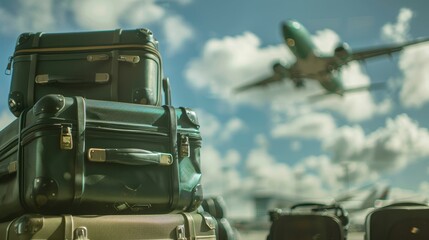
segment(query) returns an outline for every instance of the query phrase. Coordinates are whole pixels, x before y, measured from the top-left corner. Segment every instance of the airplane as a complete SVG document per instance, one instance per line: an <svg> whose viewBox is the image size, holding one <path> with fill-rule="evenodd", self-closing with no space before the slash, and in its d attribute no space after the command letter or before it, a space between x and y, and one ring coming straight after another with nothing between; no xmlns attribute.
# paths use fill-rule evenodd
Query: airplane
<svg viewBox="0 0 429 240"><path fill-rule="evenodd" d="M350 47L345 43L339 44L331 55L322 55L318 50L312 41L310 33L298 22L294 20L290 20L282 23L282 31L284 40L287 46L296 57L296 62L289 67L285 66L280 63L273 64L273 74L264 79L241 86L235 89L236 92L241 92L252 88L265 86L287 79L292 80L297 88L304 88L304 79L312 79L318 81L322 87L327 91L319 96L334 94L342 96L347 92L353 92L372 89L379 87L385 83L380 83L348 89L345 89L339 76L339 72L343 66L352 61L362 61L371 58L383 55L390 55L395 52L397 52L408 46L424 42L429 41L429 38L419 39L405 43L356 51L351 51Z"/></svg>

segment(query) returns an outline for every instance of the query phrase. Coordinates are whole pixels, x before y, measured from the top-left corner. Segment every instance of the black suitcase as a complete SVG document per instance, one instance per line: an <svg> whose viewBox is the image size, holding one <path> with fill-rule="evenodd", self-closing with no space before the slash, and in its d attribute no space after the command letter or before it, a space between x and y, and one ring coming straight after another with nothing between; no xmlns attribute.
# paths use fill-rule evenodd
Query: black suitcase
<svg viewBox="0 0 429 240"><path fill-rule="evenodd" d="M269 213L272 223L267 240L300 239L319 239L344 240L347 234L348 222L347 212L339 205L329 205L314 203L302 203L292 206L288 212L284 212L279 209L271 210ZM301 208L301 212L296 210Z"/></svg>
<svg viewBox="0 0 429 240"><path fill-rule="evenodd" d="M16 117L25 109L32 106L39 99L45 95L54 93L66 96L81 96L91 99L126 102L153 105L161 105L161 80L162 76L161 59L158 49L158 43L153 36L152 32L146 29L128 30L117 29L109 31L81 32L71 33L24 33L19 36L13 56L10 60L7 71L12 72L12 77L9 95L9 108Z"/></svg>
<svg viewBox="0 0 429 240"><path fill-rule="evenodd" d="M167 213L177 211L193 211L199 206L202 200L200 157L201 138L197 118L193 110L166 106L162 107L85 99L81 97L65 97L61 95L47 95L41 99L29 110L0 132L0 219L10 219L24 213L59 214L132 214Z"/></svg>
<svg viewBox="0 0 429 240"><path fill-rule="evenodd" d="M180 240L193 239L216 240L216 225L213 218L209 215L196 213L183 213L179 214L147 215L113 215L79 216L67 215L55 216L33 215L25 215L8 222L0 223L0 239L5 240L28 240L32 239L69 240L107 240L111 239L124 240L146 239L159 240L173 239Z"/></svg>
<svg viewBox="0 0 429 240"><path fill-rule="evenodd" d="M401 240L406 239L421 240L425 240L429 239L429 207L427 204L417 203L402 203L398 203L379 208L374 210L367 215L365 221L365 240L376 240L380 239L391 240Z"/></svg>

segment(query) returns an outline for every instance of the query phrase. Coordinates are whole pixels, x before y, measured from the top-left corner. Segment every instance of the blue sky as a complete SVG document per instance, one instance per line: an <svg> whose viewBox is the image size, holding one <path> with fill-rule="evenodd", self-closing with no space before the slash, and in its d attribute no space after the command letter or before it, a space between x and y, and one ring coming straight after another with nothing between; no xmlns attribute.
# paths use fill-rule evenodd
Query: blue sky
<svg viewBox="0 0 429 240"><path fill-rule="evenodd" d="M0 8L0 69L6 69L8 57L12 55L16 38L22 32L59 32L124 28L130 29L146 27L151 29L159 41L164 63L164 74L171 79L174 106L184 106L196 109L199 115L203 137L202 161L204 172L204 190L207 195L224 194L232 215L245 212L249 216L253 215L250 197L258 192L282 194L288 196L329 198L344 192L348 187L381 182L392 186L392 197L404 199L429 195L429 124L428 120L429 79L429 44L419 44L391 57L369 60L363 64L351 63L342 70L344 84L351 87L374 82L388 82L389 88L383 91L353 93L342 98L334 97L315 103L305 102L306 96L323 91L316 82L306 81L306 89L298 91L288 82L238 95L232 92L233 88L270 74L272 64L277 61L287 64L293 63L294 58L284 45L280 33L280 22L295 18L309 30L316 45L323 52L329 53L341 42L346 42L354 49L383 45L429 35L427 28L429 4L424 0L408 1L363 0L359 1L291 1L269 0L264 1L154 0L72 0L68 1L38 0L1 1ZM0 121L3 126L13 119L7 108L7 98L11 76L3 75L0 85ZM346 165L350 174L345 175Z"/></svg>

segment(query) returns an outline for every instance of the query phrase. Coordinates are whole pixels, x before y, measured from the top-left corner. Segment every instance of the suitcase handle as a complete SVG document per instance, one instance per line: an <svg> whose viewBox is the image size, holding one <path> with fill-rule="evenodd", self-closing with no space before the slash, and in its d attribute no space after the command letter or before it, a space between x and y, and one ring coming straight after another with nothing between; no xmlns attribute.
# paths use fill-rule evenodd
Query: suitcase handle
<svg viewBox="0 0 429 240"><path fill-rule="evenodd" d="M167 166L173 164L173 158L171 154L165 153L153 152L141 149L126 148L120 149L109 149L93 148L89 148L88 151L88 160L94 162L98 162L115 163L127 165L134 165L138 166L154 164L163 165Z"/></svg>
<svg viewBox="0 0 429 240"><path fill-rule="evenodd" d="M110 76L108 73L95 73L95 77L94 78L90 78L84 79L79 77L73 76L54 75L50 74L45 74L37 75L35 78L35 83L40 84L60 83L63 84L86 84L90 83L103 84L109 82Z"/></svg>

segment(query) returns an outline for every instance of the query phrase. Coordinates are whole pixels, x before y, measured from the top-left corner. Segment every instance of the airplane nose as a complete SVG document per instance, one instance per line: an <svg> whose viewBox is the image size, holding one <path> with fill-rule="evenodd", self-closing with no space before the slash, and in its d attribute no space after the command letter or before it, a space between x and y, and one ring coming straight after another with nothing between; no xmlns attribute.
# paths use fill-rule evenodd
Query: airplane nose
<svg viewBox="0 0 429 240"><path fill-rule="evenodd" d="M290 31L290 27L288 23L289 22L283 22L281 26L281 31L282 29L283 36L288 35L288 34Z"/></svg>

